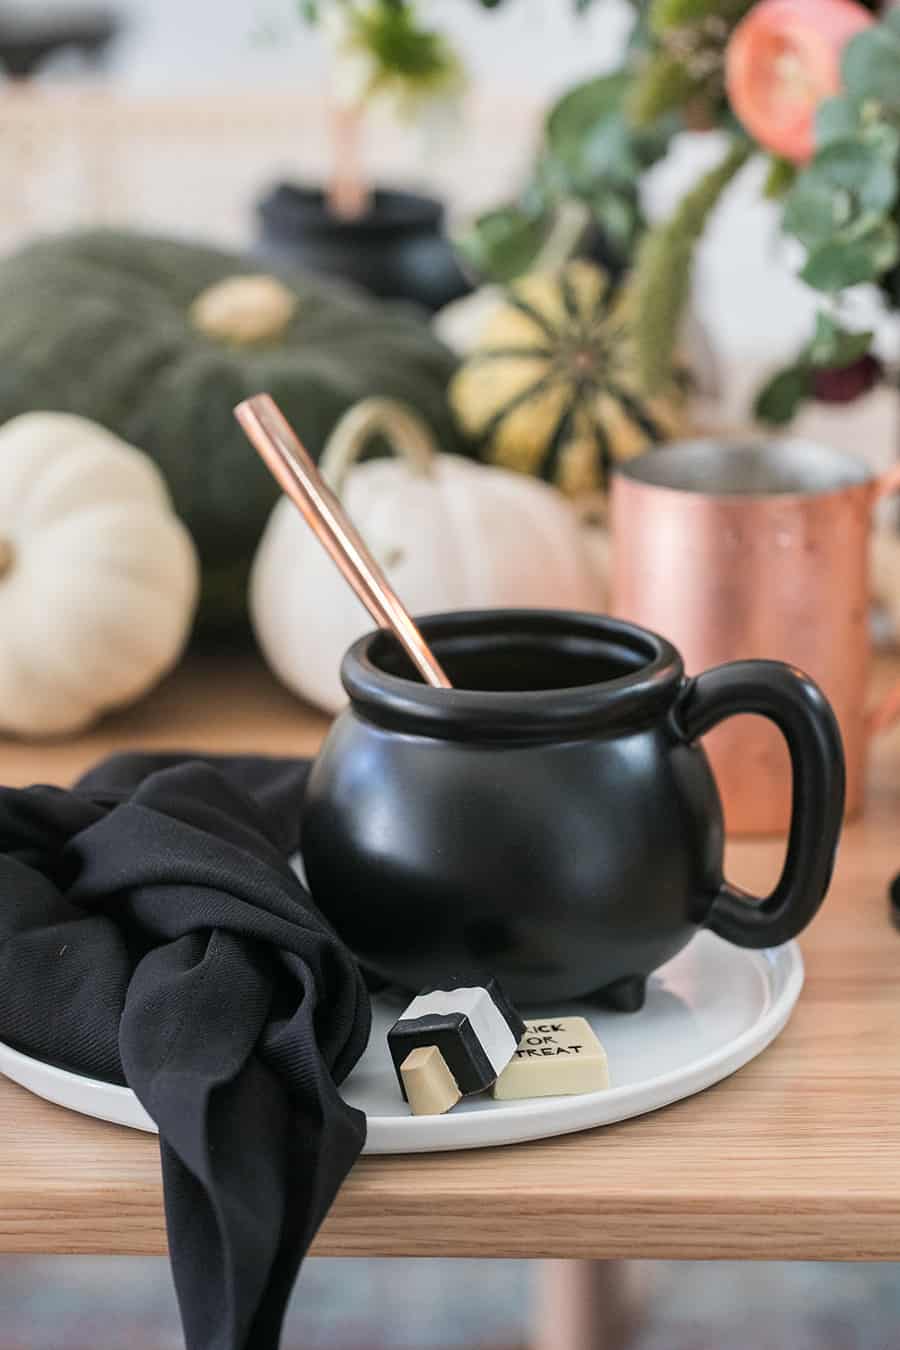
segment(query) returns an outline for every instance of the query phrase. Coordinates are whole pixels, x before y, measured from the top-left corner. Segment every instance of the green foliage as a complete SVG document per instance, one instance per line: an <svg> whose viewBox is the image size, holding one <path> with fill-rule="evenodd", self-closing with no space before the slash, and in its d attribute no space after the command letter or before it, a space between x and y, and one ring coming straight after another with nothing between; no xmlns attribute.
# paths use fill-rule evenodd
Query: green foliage
<svg viewBox="0 0 900 1350"><path fill-rule="evenodd" d="M814 336L791 365L774 375L757 395L754 407L755 417L770 425L783 425L791 421L804 401L812 395L814 376L817 370L833 370L848 367L866 355L870 348L873 336L872 331L856 332L845 329L829 314L821 313L817 317Z"/></svg>
<svg viewBox="0 0 900 1350"><path fill-rule="evenodd" d="M808 251L800 276L812 287L835 295L857 283L882 283L891 304L897 303L889 290L900 253L900 233L897 216L900 185L900 15L894 10L880 23L857 35L846 47L842 61L844 93L823 103L816 114L816 154L786 197L783 225Z"/></svg>
<svg viewBox="0 0 900 1350"><path fill-rule="evenodd" d="M850 95L861 100L873 100L881 104L884 109L895 114L900 114L900 12L893 10L887 13L882 22L856 35L846 47L842 61L842 74L844 86Z"/></svg>
<svg viewBox="0 0 900 1350"><path fill-rule="evenodd" d="M767 199L775 199L783 197L796 180L797 170L792 163L773 155L770 160L767 174L764 182L763 193Z"/></svg>
<svg viewBox="0 0 900 1350"><path fill-rule="evenodd" d="M546 212L531 216L522 205L512 204L488 211L477 217L456 240L456 247L470 270L480 277L489 277L494 281L507 283L530 269L547 237L549 224Z"/></svg>
<svg viewBox="0 0 900 1350"><path fill-rule="evenodd" d="M424 27L420 24L414 6L409 3L387 3L383 0L379 4L354 12L351 29L353 40L369 53L383 79L400 79L421 89L439 86L446 81L455 79L459 69L457 58L444 36L437 30ZM373 83L377 86L379 79L377 75Z"/></svg>
<svg viewBox="0 0 900 1350"><path fill-rule="evenodd" d="M831 315L821 312L817 315L815 333L806 350L806 356L812 368L825 369L839 369L851 365L868 352L873 336L871 331L857 332L844 329Z"/></svg>
<svg viewBox="0 0 900 1350"><path fill-rule="evenodd" d="M832 101L832 105L821 115L817 127L820 135L835 134L823 143L809 166L798 176L785 201L783 227L807 248L808 256L800 276L816 289L834 292L859 283L876 281L898 261L898 231L893 215L899 197L898 160L900 156L900 132L886 123L864 124L857 109L845 99Z"/></svg>
<svg viewBox="0 0 900 1350"><path fill-rule="evenodd" d="M862 102L846 94L841 94L823 101L816 112L815 127L816 145L823 146L833 140L855 135L860 132L865 124Z"/></svg>
<svg viewBox="0 0 900 1350"><path fill-rule="evenodd" d="M648 21L651 32L660 37L673 30L701 24L710 17L720 17L727 21L735 8L735 0L691 0L650 0Z"/></svg>
<svg viewBox="0 0 900 1350"><path fill-rule="evenodd" d="M900 309L900 92L900 12L894 10L850 41L842 56L843 92L821 104L816 115L816 154L785 196L783 227L808 251L800 276L809 286L838 298L847 287L863 283L878 283L890 309ZM820 314L814 336L790 367L778 373L761 391L756 401L756 414L764 421L780 424L790 420L803 400L811 394L815 371L849 366L869 350L871 333L848 333L828 317Z"/></svg>
<svg viewBox="0 0 900 1350"><path fill-rule="evenodd" d="M602 76L575 87L549 111L545 134L547 152L565 173L571 189L577 194L595 190L601 182L633 190L640 175L665 153L674 126L657 124L636 130L626 116L625 102L630 82L626 72L620 71L610 75Z"/></svg>
<svg viewBox="0 0 900 1350"><path fill-rule="evenodd" d="M836 293L848 287L878 280L886 272L894 267L900 257L900 237L896 223L892 221L885 221L856 238L826 243L810 255L800 273L801 278L810 286L821 291Z"/></svg>
<svg viewBox="0 0 900 1350"><path fill-rule="evenodd" d="M660 50L649 57L640 76L634 83L629 93L627 106L630 117L637 127L643 127L665 114L677 111L691 98L695 88L695 82L683 62L666 50Z"/></svg>
<svg viewBox="0 0 900 1350"><path fill-rule="evenodd" d="M742 140L734 142L720 164L710 171L682 200L674 215L662 225L645 235L639 250L635 272L636 335L641 382L649 394L666 387L671 380L677 342L684 310L689 294L694 251L711 213L725 189L746 161L751 151L749 143Z"/></svg>
<svg viewBox="0 0 900 1350"><path fill-rule="evenodd" d="M503 282L531 269L567 202L584 203L613 263L624 267L630 260L645 226L638 195L641 176L664 155L676 123L664 120L643 128L635 128L625 115L624 100L630 83L626 72L622 71L578 85L552 107L546 119L543 144L533 174L519 201L487 212L471 224L456 242L465 260L480 276Z"/></svg>
<svg viewBox="0 0 900 1350"><path fill-rule="evenodd" d="M370 69L369 77L361 94L363 99L385 94L396 99L402 109L413 110L424 101L455 93L462 83L462 67L454 48L441 31L422 22L416 0L375 0L362 4L357 0L297 0L301 17L310 24L321 23L327 10L340 18L338 55L365 56Z"/></svg>
<svg viewBox="0 0 900 1350"><path fill-rule="evenodd" d="M807 365L794 365L780 371L771 378L758 393L754 405L754 416L760 421L772 426L786 425L793 419L800 407L812 394L812 374Z"/></svg>
<svg viewBox="0 0 900 1350"><path fill-rule="evenodd" d="M589 204L606 236L627 261L640 241L637 284L642 375L649 388L668 378L695 246L720 190L749 152L742 140L721 167L690 191L666 226L646 233L636 184L680 127L718 127L742 138L724 89L724 56L732 31L757 0L633 0L635 23L621 71L583 86L561 101L551 118L534 177L516 210L504 219L508 267L500 271L500 245L489 269L502 276L541 249L552 213L560 201L575 196ZM816 155L802 168L771 157L763 193L783 202L783 229L807 250L800 278L834 299L852 284L876 283L891 310L900 311L900 9L885 10L874 0L861 1L879 20L848 43L842 57L842 92L822 103L816 114ZM759 399L759 414L772 421L785 421L809 392L816 371L849 364L868 347L869 335L846 333L832 318L821 315L814 336L792 365L769 382ZM496 241L503 233L496 219L485 220L484 232ZM501 0L480 0L492 8Z"/></svg>
<svg viewBox="0 0 900 1350"><path fill-rule="evenodd" d="M651 32L660 38L673 29L698 24L710 17L718 14L720 7L720 0L651 0L649 8L648 25Z"/></svg>
<svg viewBox="0 0 900 1350"><path fill-rule="evenodd" d="M752 0L650 0L647 12L643 45L636 52L631 71L631 88L628 99L629 113L638 124L666 113L678 112L689 126L725 125L728 120L724 83L725 50L734 26L750 7Z"/></svg>
<svg viewBox="0 0 900 1350"><path fill-rule="evenodd" d="M588 10L594 2L594 0L572 0L573 7L576 13L582 13ZM477 3L484 9L498 9L506 0L477 0Z"/></svg>

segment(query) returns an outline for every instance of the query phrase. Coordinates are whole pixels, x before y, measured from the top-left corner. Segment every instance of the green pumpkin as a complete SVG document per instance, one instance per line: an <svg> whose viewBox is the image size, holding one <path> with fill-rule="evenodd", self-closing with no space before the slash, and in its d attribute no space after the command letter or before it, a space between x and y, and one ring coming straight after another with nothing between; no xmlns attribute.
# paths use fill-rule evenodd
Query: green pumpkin
<svg viewBox="0 0 900 1350"><path fill-rule="evenodd" d="M232 417L233 406L252 393L267 391L275 397L312 455L318 456L340 415L359 399L376 394L409 403L427 420L444 449L461 448L445 403L445 390L456 360L409 308L382 305L315 278L252 276L247 260L204 247L129 233L95 231L38 241L0 263L0 423L29 410L77 413L103 424L153 457L166 477L176 508L193 535L200 554L204 586L203 617L207 623L229 624L244 615L248 565L279 490Z"/></svg>

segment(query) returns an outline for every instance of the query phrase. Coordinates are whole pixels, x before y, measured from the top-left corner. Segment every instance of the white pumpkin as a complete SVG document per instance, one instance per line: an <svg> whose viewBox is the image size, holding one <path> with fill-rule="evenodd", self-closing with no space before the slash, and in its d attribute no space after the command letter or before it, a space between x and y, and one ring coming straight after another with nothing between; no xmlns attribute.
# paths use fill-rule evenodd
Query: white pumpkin
<svg viewBox="0 0 900 1350"><path fill-rule="evenodd" d="M441 340L462 358L467 357L476 345L483 329L504 298L504 290L500 285L484 284L465 296L448 303L437 312L432 320L432 328Z"/></svg>
<svg viewBox="0 0 900 1350"><path fill-rule="evenodd" d="M134 701L174 664L189 633L198 594L198 567L191 537L173 512L162 477L150 459L103 428L78 416L31 412L0 427L0 731L26 736L45 736L76 732L108 709Z"/></svg>
<svg viewBox="0 0 900 1350"><path fill-rule="evenodd" d="M437 452L428 428L402 405L378 398L363 400L338 423L319 465L412 614L450 610L503 607L551 607L592 610L598 607L597 590L573 509L556 489L530 477ZM260 544L251 573L250 612L261 648L277 676L305 700L334 712L345 701L338 674L345 649L374 624L294 507L286 498L275 507ZM355 463L364 446L378 432L400 457Z"/></svg>

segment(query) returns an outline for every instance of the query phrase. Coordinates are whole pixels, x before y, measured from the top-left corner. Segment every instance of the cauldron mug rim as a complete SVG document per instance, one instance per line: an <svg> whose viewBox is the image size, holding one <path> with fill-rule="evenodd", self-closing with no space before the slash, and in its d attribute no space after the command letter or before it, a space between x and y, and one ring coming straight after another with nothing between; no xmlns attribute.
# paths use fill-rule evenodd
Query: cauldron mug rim
<svg viewBox="0 0 900 1350"><path fill-rule="evenodd" d="M341 678L355 711L376 724L395 730L451 740L492 741L541 741L638 729L667 714L684 680L683 660L673 645L656 633L611 616L574 611L503 608L490 610L454 611L417 617L417 623L455 684L451 690L433 688L420 681L391 634L382 628L368 633L352 645L342 661ZM525 683L520 687L479 687L453 678L455 673L482 663L485 670L500 656L525 661ZM571 671L585 672L595 661L598 677L535 684L528 679L528 661L551 656Z"/></svg>

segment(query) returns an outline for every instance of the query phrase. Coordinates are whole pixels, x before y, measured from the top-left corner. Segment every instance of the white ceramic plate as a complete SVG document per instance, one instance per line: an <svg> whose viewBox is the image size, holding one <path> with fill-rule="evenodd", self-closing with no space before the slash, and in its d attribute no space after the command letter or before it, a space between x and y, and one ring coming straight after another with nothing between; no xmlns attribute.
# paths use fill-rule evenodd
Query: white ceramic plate
<svg viewBox="0 0 900 1350"><path fill-rule="evenodd" d="M438 1151L506 1144L573 1132L637 1116L685 1098L732 1074L766 1048L784 1027L800 993L804 977L801 953L794 942L773 950L743 951L707 933L700 933L687 948L650 980L645 1008L637 1014L614 1013L579 1004L526 1009L527 1016L582 1015L589 1019L607 1050L612 1087L606 1091L576 1096L496 1103L488 1096L466 1100L444 1117L412 1117L400 1096L384 1037L399 1009L377 1000L370 1046L342 1089L345 1099L368 1115L368 1154ZM147 1131L156 1129L130 1089L79 1076L28 1057L0 1043L0 1072L36 1094L75 1111Z"/></svg>

